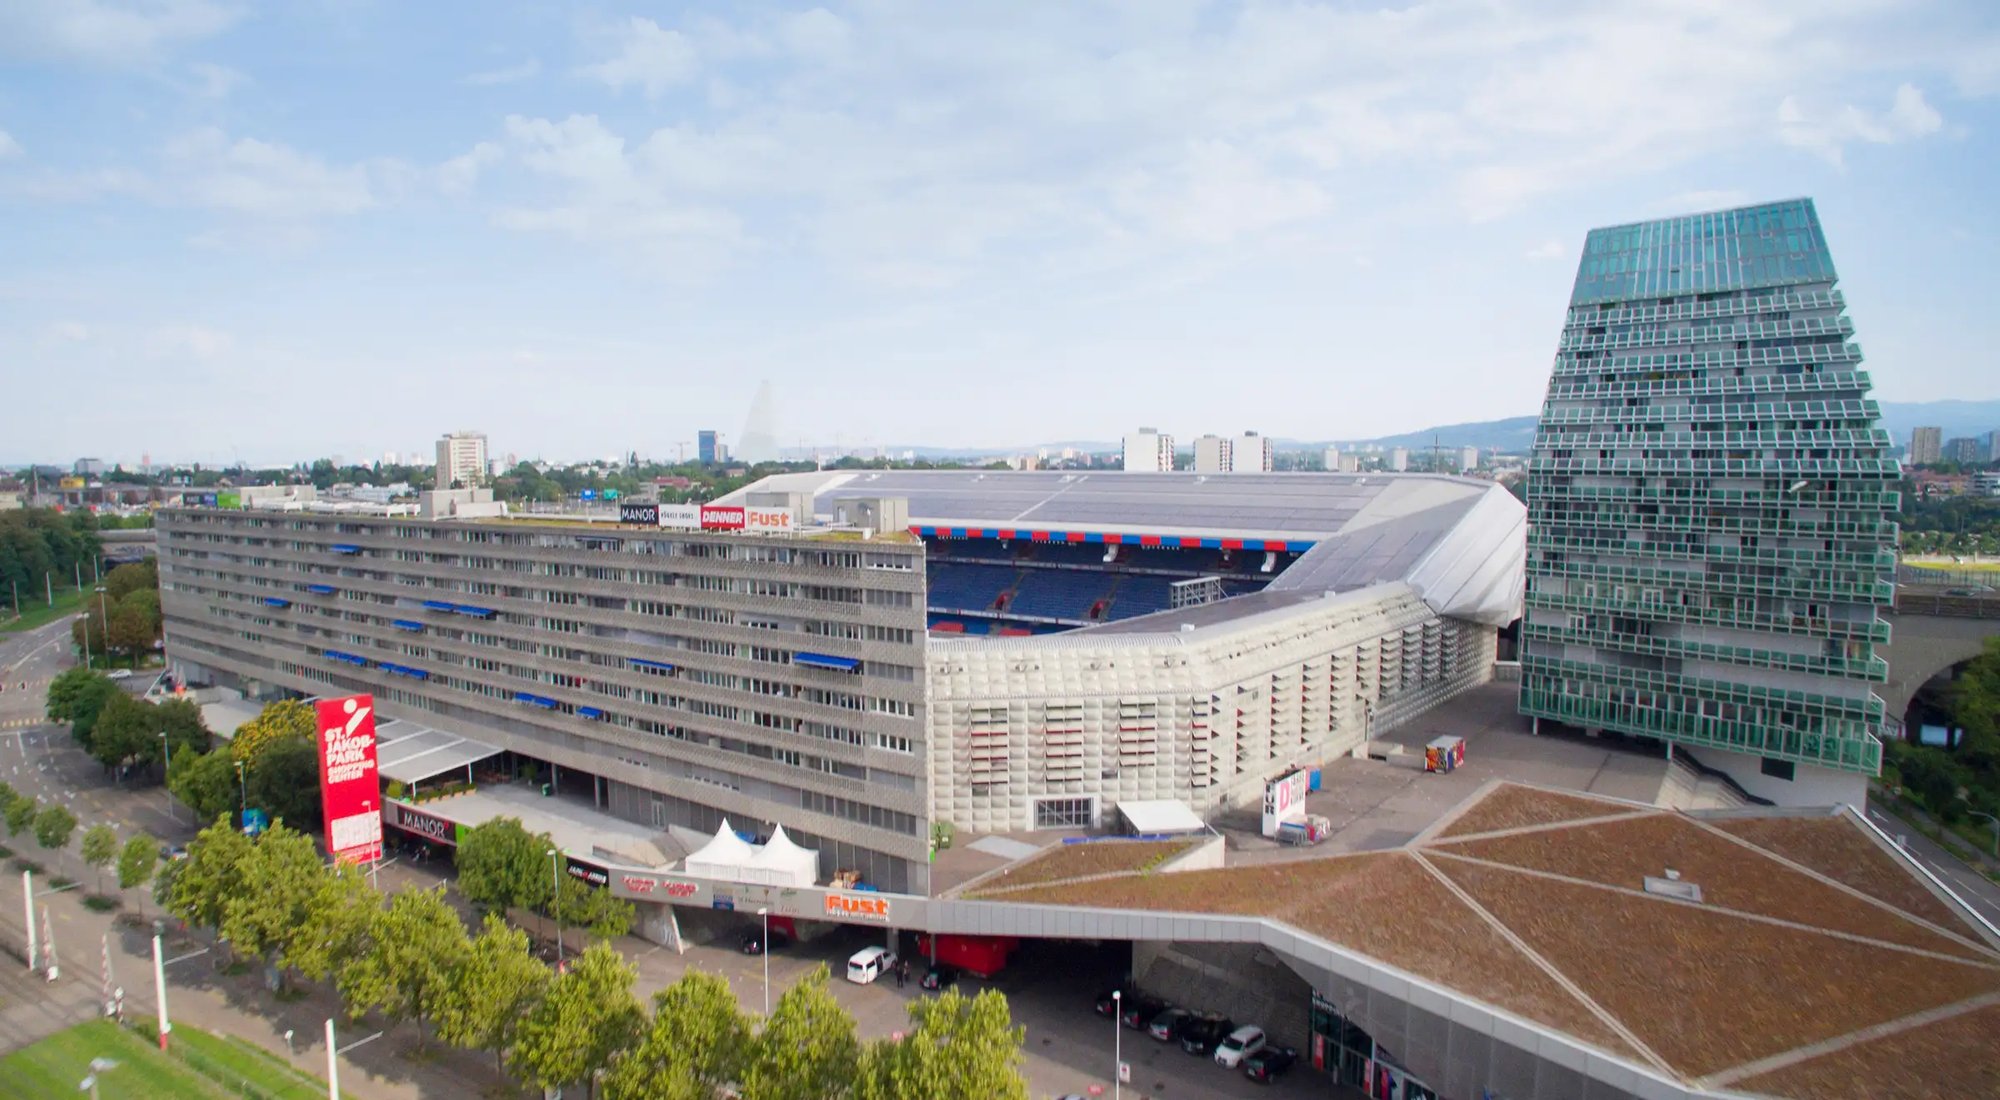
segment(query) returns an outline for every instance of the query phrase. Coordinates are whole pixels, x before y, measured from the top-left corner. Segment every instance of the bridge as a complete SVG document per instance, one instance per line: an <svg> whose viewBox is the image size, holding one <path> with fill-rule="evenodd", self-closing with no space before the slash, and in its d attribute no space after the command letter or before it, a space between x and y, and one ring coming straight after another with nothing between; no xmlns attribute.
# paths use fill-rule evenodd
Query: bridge
<svg viewBox="0 0 2000 1100"><path fill-rule="evenodd" d="M1979 573L1924 569L1902 566L1898 569L1894 608L1884 616L1892 623L1892 643L1877 650L1889 663L1889 680L1878 689L1890 718L1901 721L1917 691L1933 677L1981 654L1986 639L2000 634L2000 573Z"/></svg>

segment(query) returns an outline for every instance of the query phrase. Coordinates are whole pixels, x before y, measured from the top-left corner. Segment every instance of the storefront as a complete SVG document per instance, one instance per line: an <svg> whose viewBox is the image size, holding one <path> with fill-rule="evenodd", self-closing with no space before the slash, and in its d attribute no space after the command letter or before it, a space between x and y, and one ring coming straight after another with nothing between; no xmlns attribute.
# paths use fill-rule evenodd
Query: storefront
<svg viewBox="0 0 2000 1100"><path fill-rule="evenodd" d="M1309 1060L1313 1068L1327 1073L1342 1084L1361 1089L1374 1100L1439 1100L1438 1095L1413 1076L1387 1051L1379 1047L1368 1033L1339 1013L1336 1006L1315 991L1311 998Z"/></svg>

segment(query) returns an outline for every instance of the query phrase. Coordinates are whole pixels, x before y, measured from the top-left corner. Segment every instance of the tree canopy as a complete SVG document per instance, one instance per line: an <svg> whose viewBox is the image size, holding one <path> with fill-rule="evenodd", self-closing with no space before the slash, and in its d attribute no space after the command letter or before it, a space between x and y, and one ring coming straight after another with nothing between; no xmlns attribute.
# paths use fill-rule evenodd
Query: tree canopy
<svg viewBox="0 0 2000 1100"><path fill-rule="evenodd" d="M341 975L341 987L354 1016L374 1009L393 1022L411 1018L416 1022L419 1050L424 1046L424 1021L437 1015L450 998L452 984L459 979L471 950L464 926L443 895L443 886L430 890L406 889L392 896L387 907L376 911L369 949L352 959Z"/></svg>
<svg viewBox="0 0 2000 1100"><path fill-rule="evenodd" d="M530 1006L541 997L551 979L550 970L531 954L527 935L494 915L487 915L478 935L472 938L455 980L448 985L437 1015L438 1032L445 1041L464 1048L493 1051L497 1070L504 1073L504 1059L514 1046L516 1033Z"/></svg>
<svg viewBox="0 0 2000 1100"><path fill-rule="evenodd" d="M460 892L474 904L488 910L515 908L539 909L547 905L556 886L547 852L555 846L547 834L530 834L516 818L498 817L464 831L454 856Z"/></svg>
<svg viewBox="0 0 2000 1100"><path fill-rule="evenodd" d="M579 956L552 983L521 1024L514 1048L514 1066L530 1082L544 1088L585 1084L589 1095L594 1095L594 1073L607 1067L615 1054L630 1045L644 1023L645 1015L633 993L636 970L605 943L594 943Z"/></svg>
<svg viewBox="0 0 2000 1100"><path fill-rule="evenodd" d="M654 1011L637 1043L619 1056L604 1080L604 1100L710 1100L721 1086L741 1079L739 1075L751 1048L750 1029L726 980L714 974L690 972L654 997ZM831 1092L811 1094L810 1100L838 1094ZM745 1091L745 1100L761 1095Z"/></svg>
<svg viewBox="0 0 2000 1100"><path fill-rule="evenodd" d="M231 738L230 751L234 759L252 764L269 744L289 738L305 740L309 745L316 744L316 714L311 705L299 700L280 700L266 705L258 715L238 728Z"/></svg>
<svg viewBox="0 0 2000 1100"><path fill-rule="evenodd" d="M211 752L203 753L176 751L169 767L168 788L175 797L191 808L199 819L212 820L222 815L233 814L239 803L238 778L230 752L224 747Z"/></svg>

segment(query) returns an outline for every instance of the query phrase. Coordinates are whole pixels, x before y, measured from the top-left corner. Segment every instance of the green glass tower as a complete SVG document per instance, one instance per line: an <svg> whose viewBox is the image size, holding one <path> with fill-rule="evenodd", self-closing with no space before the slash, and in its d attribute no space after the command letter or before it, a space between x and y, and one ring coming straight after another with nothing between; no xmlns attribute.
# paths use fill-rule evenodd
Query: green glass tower
<svg viewBox="0 0 2000 1100"><path fill-rule="evenodd" d="M1530 462L1528 567L1520 703L1523 714L1585 728L1652 737L1685 747L1771 797L1809 776L1836 781L1879 772L1884 705L1871 689L1888 675L1875 649L1890 637L1879 611L1892 600L1897 470L1836 280L1836 271L1811 200L1795 200L1592 230L1585 245Z"/></svg>

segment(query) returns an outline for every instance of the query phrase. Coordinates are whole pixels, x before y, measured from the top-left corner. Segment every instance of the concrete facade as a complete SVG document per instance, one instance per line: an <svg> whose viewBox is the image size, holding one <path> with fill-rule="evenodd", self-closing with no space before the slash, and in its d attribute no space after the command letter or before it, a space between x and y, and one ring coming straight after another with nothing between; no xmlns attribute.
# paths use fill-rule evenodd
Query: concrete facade
<svg viewBox="0 0 2000 1100"><path fill-rule="evenodd" d="M641 823L712 831L724 816L744 831L782 824L802 845L822 851L822 876L850 867L885 890L927 891L929 836L924 759L923 553L915 543L870 542L320 515L169 509L159 513L158 533L169 662L186 680L240 687L250 695L374 693L381 711L604 779L601 795L612 812ZM803 653L857 661L853 672L798 664Z"/></svg>

